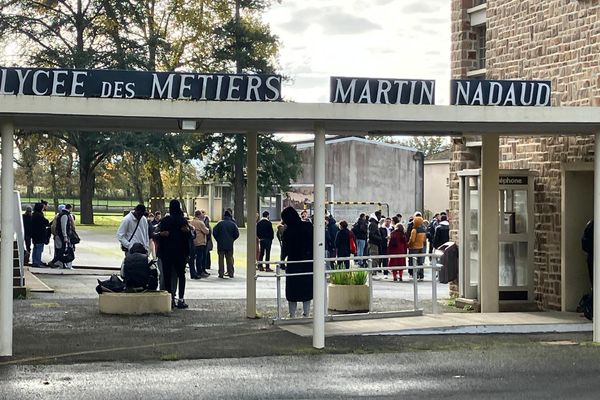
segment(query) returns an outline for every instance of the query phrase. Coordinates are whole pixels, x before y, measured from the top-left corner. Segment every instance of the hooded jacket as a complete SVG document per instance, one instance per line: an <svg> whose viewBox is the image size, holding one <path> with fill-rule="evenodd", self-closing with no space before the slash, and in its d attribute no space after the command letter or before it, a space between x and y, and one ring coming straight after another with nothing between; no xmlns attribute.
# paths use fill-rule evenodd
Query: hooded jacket
<svg viewBox="0 0 600 400"><path fill-rule="evenodd" d="M409 241L408 245L409 249L414 250L419 250L424 248L426 240L427 232L426 228L423 225L423 218L419 216L413 218L413 228L411 232Z"/></svg>
<svg viewBox="0 0 600 400"><path fill-rule="evenodd" d="M379 225L377 220L374 216L369 219L368 234L368 243L371 244L375 245L380 246L382 239L381 233L379 230Z"/></svg>
<svg viewBox="0 0 600 400"><path fill-rule="evenodd" d="M438 248L445 243L449 241L449 225L448 221L440 221L435 229L434 236L432 242L434 248Z"/></svg>

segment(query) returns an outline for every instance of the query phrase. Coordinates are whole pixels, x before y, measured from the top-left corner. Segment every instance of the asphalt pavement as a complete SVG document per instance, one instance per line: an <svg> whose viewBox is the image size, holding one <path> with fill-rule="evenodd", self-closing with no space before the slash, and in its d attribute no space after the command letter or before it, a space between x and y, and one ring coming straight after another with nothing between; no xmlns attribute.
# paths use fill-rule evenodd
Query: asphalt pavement
<svg viewBox="0 0 600 400"><path fill-rule="evenodd" d="M484 348L367 354L329 354L297 355L140 363L118 363L111 362L45 366L0 366L0 399L167 399L375 399L574 399L597 399L600 387L598 358L600 349L573 342L549 340L535 343L514 342L512 346L488 346Z"/></svg>
<svg viewBox="0 0 600 400"><path fill-rule="evenodd" d="M158 315L124 316L99 314L95 289L96 279L106 276L106 271L71 271L46 269L36 276L55 289L54 294L36 293L26 300L16 300L14 304L14 357L0 357L0 399L139 399L240 398L263 399L307 398L423 398L432 399L475 398L498 399L597 398L599 348L591 344L591 333L536 334L438 335L427 336L363 335L327 337L325 350L313 349L311 338L297 335L270 324L275 314L275 279L262 277L257 281L259 319L245 318L245 268L239 267L233 280L210 279L189 282L186 298L191 308ZM393 310L412 307L412 284L382 280L374 282L375 310ZM431 281L417 284L425 311L431 307L430 293ZM103 264L120 253L112 248L114 240L103 249ZM439 285L441 298L447 287Z"/></svg>

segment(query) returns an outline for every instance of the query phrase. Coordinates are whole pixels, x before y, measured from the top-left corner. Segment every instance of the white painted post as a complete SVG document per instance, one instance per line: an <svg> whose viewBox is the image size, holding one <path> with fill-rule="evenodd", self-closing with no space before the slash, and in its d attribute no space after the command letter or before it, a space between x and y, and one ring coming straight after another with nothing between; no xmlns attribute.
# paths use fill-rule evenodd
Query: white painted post
<svg viewBox="0 0 600 400"><path fill-rule="evenodd" d="M12 356L13 328L13 241L14 229L13 225L14 217L13 191L14 187L13 154L13 140L14 128L11 120L3 120L0 125L2 150L1 175L1 219L0 228L1 232L0 255L0 356Z"/></svg>
<svg viewBox="0 0 600 400"><path fill-rule="evenodd" d="M246 279L247 301L247 318L256 318L256 281L255 276L256 266L256 223L257 201L257 132L250 132L246 134L247 144L247 196L246 200L247 208L247 273Z"/></svg>
<svg viewBox="0 0 600 400"><path fill-rule="evenodd" d="M594 227L593 271L593 287L594 291L593 296L593 341L597 343L600 342L600 290L597 288L600 288L600 133L596 133L595 138L594 176Z"/></svg>
<svg viewBox="0 0 600 400"><path fill-rule="evenodd" d="M481 169L480 220L480 277L479 281L481 309L482 313L499 312L499 246L498 242L499 230L499 208L498 204L499 192L499 136L495 134L483 134L482 139Z"/></svg>
<svg viewBox="0 0 600 400"><path fill-rule="evenodd" d="M325 298L324 294L325 286L325 278L324 257L325 249L324 245L325 239L325 144L325 131L322 129L317 129L314 140L314 209L313 242L313 296L314 300L313 313L313 347L319 349L325 348Z"/></svg>

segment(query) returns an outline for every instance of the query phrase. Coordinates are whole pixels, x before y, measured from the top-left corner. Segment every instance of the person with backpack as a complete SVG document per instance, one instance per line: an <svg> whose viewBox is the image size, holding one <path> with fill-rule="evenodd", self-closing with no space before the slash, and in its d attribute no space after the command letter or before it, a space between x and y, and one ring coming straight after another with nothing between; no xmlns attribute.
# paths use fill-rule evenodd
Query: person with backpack
<svg viewBox="0 0 600 400"><path fill-rule="evenodd" d="M72 208L68 203L56 218L56 233L54 237L54 245L57 252L55 265L67 269L73 269L72 263L74 259L74 243L72 242L73 220L70 210Z"/></svg>
<svg viewBox="0 0 600 400"><path fill-rule="evenodd" d="M143 204L138 204L133 211L129 212L122 220L116 234L117 239L121 245L121 249L126 255L133 244L138 243L142 244L148 251L149 247L149 232L147 219L144 215L147 210Z"/></svg>
<svg viewBox="0 0 600 400"><path fill-rule="evenodd" d="M135 291L156 290L158 283L158 276L156 268L151 268L151 263L149 263L147 251L143 245L139 243L134 243L127 254L123 263L123 269L122 273L124 280L126 290L131 291Z"/></svg>
<svg viewBox="0 0 600 400"><path fill-rule="evenodd" d="M356 221L353 226L352 231L356 240L357 248L357 256L364 256L366 252L366 247L368 232L368 225L365 214L361 213ZM363 259L357 262L361 266L367 265Z"/></svg>

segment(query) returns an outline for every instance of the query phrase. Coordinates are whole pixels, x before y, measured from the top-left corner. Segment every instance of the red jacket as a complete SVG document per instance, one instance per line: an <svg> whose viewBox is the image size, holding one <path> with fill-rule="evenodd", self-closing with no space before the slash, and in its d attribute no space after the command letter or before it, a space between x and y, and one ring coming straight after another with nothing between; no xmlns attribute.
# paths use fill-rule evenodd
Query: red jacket
<svg viewBox="0 0 600 400"><path fill-rule="evenodd" d="M398 230L394 230L390 236L387 250L389 255L396 254L407 254L407 243L408 241L405 234L402 233ZM406 258L390 258L388 265L391 266L406 266Z"/></svg>

